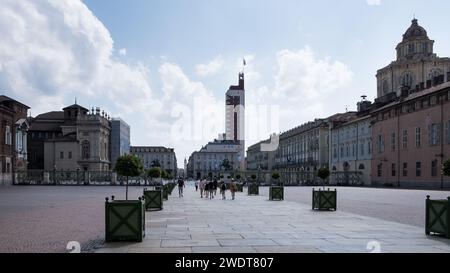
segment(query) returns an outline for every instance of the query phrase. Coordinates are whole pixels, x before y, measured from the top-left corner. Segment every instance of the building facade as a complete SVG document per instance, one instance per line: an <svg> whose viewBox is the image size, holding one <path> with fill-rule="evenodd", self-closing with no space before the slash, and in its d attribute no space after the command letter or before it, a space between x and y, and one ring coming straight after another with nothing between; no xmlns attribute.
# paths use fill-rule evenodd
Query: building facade
<svg viewBox="0 0 450 273"><path fill-rule="evenodd" d="M377 185L386 185L404 187L425 188L440 188L449 186L449 178L444 177L441 172L442 163L450 157L450 105L449 100L450 92L450 58L438 58L433 49L434 42L428 38L426 30L414 19L411 26L403 36L403 40L397 47L397 60L387 67L382 69L378 73L378 95L386 97L386 93L394 93L384 106L378 107L371 113L372 123L373 154L372 163L372 184Z"/></svg>
<svg viewBox="0 0 450 273"><path fill-rule="evenodd" d="M333 172L358 172L362 173L362 177L361 177L363 185L370 186L371 184L371 168L372 148L371 115L363 114L345 122L338 122L330 124L330 161L329 169Z"/></svg>
<svg viewBox="0 0 450 273"><path fill-rule="evenodd" d="M126 122L119 118L113 118L111 121L111 169L114 169L116 162L119 157L130 153L130 126Z"/></svg>
<svg viewBox="0 0 450 273"><path fill-rule="evenodd" d="M90 111L83 107L75 104L60 111L49 112L39 115L34 118L29 118L30 127L28 138L29 169L44 170L50 171L50 170L73 171L79 170L92 171L109 171L111 163L110 160L110 135L111 131L110 118L105 112L101 112L99 107Z"/></svg>
<svg viewBox="0 0 450 273"><path fill-rule="evenodd" d="M442 176L441 167L444 161L450 159L450 82L442 84L402 98L373 112L372 119L373 156L372 161L372 185L389 185L402 187L427 188L450 187L450 178Z"/></svg>
<svg viewBox="0 0 450 273"><path fill-rule="evenodd" d="M251 146L247 149L246 170L253 171L259 170L270 171L272 170L275 162L276 149L275 151L263 151L260 147L264 144L269 144L271 140L269 139L255 144Z"/></svg>
<svg viewBox="0 0 450 273"><path fill-rule="evenodd" d="M418 20L414 19L411 26L407 30L403 36L403 40L396 46L397 55L397 59L387 66L381 69L377 73L377 94L378 98L388 95L390 93L394 93L400 97L403 87L407 90L422 90L438 83L442 83L450 79L450 58L440 58L434 52L434 41L429 38L425 29L419 25Z"/></svg>
<svg viewBox="0 0 450 273"><path fill-rule="evenodd" d="M27 135L29 126L27 120L26 120L29 107L13 99L3 95L0 95L0 120L1 124L0 131L0 185L11 185L14 181L14 174L16 171L27 170Z"/></svg>
<svg viewBox="0 0 450 273"><path fill-rule="evenodd" d="M242 149L241 143L230 140L216 140L209 143L196 152L191 155L189 159L187 168L188 172L188 177L196 179L219 177L221 174L230 173L241 170L240 152Z"/></svg>
<svg viewBox="0 0 450 273"><path fill-rule="evenodd" d="M315 171L323 167L329 167L329 131L330 123L338 121L346 120L352 116L354 116L354 113L346 113L344 114L337 114L325 119L316 119L315 121L304 124L281 134L280 137L279 147L275 156L275 164L274 168L280 171L294 172Z"/></svg>
<svg viewBox="0 0 450 273"><path fill-rule="evenodd" d="M130 150L132 154L136 155L141 161L145 169L149 169L153 167L158 167L165 171L169 174L174 177L178 175L178 171L177 162L175 151L173 148L158 147L142 146L131 146Z"/></svg>

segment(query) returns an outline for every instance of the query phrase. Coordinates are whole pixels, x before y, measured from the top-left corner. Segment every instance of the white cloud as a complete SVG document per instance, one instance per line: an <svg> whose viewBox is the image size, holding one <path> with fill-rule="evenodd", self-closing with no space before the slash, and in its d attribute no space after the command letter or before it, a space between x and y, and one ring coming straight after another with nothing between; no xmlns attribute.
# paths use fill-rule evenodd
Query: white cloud
<svg viewBox="0 0 450 273"><path fill-rule="evenodd" d="M375 5L381 5L382 3L382 1L380 0L366 0L367 4L372 6Z"/></svg>
<svg viewBox="0 0 450 273"><path fill-rule="evenodd" d="M207 64L200 64L196 66L196 74L202 77L207 77L216 75L222 69L224 64L224 60L222 56L217 56L216 58L212 60Z"/></svg>
<svg viewBox="0 0 450 273"><path fill-rule="evenodd" d="M127 54L127 49L125 48L123 48L118 51L119 55L124 56L128 55Z"/></svg>
<svg viewBox="0 0 450 273"><path fill-rule="evenodd" d="M353 74L348 66L338 61L333 62L328 58L320 59L316 58L315 54L307 45L305 48L297 51L286 50L282 50L277 53L278 74L275 77L275 91L274 95L281 98L292 100L316 99L325 95L328 95L337 89L346 85L352 80Z"/></svg>
<svg viewBox="0 0 450 273"><path fill-rule="evenodd" d="M0 87L16 98L31 105L34 113L59 109L68 98L75 95L91 98L106 98L119 109L130 112L142 110L149 105L159 105L152 98L152 92L148 78L148 71L142 64L130 65L119 62L113 58L113 40L109 32L104 26L80 0L55 0L39 1L25 0L21 1L9 0L2 0L2 7L0 11L0 33L2 33L2 43L0 43ZM45 102L37 105L37 101Z"/></svg>

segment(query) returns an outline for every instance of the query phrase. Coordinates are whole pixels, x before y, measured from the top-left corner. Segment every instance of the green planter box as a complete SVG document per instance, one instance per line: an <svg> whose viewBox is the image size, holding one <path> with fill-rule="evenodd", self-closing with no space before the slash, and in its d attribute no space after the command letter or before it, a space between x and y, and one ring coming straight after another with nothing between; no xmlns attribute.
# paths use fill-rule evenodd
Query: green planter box
<svg viewBox="0 0 450 273"><path fill-rule="evenodd" d="M336 211L337 209L337 190L331 191L330 189L326 190L321 190L320 188L317 192L314 188L313 190L312 201L312 209L315 210L332 210Z"/></svg>
<svg viewBox="0 0 450 273"><path fill-rule="evenodd" d="M284 200L284 187L282 186L271 186L269 189L269 199L272 201L280 201Z"/></svg>
<svg viewBox="0 0 450 273"><path fill-rule="evenodd" d="M144 205L141 199L129 201L115 200L113 196L111 201L106 197L105 208L105 242L117 242L121 241L132 242L136 241L141 243L145 234L145 214Z"/></svg>
<svg viewBox="0 0 450 273"><path fill-rule="evenodd" d="M239 183L236 183L237 188L237 192L243 192L243 184Z"/></svg>
<svg viewBox="0 0 450 273"><path fill-rule="evenodd" d="M450 196L445 200L431 200L429 195L427 196L426 203L426 235L435 234L440 235L450 239Z"/></svg>
<svg viewBox="0 0 450 273"><path fill-rule="evenodd" d="M163 191L161 190L150 190L144 189L143 196L144 194L145 206L145 210L162 210L163 208Z"/></svg>
<svg viewBox="0 0 450 273"><path fill-rule="evenodd" d="M248 190L248 195L259 195L259 185L255 183L251 183L250 185L249 183Z"/></svg>

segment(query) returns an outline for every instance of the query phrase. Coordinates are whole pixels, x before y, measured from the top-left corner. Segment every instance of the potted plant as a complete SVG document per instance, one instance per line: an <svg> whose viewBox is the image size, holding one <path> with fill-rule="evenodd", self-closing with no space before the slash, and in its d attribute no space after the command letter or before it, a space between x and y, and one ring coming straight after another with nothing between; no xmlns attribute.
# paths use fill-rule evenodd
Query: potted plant
<svg viewBox="0 0 450 273"><path fill-rule="evenodd" d="M161 186L156 186L153 190L145 188L144 190L145 206L146 211L147 210L162 210L163 208L163 190ZM147 175L152 178L152 183L154 179L160 178L161 174L161 171L159 167L153 167L147 171Z"/></svg>
<svg viewBox="0 0 450 273"><path fill-rule="evenodd" d="M105 242L114 242L123 241L127 242L134 241L141 242L145 236L145 212L144 205L141 197L137 200L115 200L113 195L110 200L106 197L105 208Z"/></svg>
<svg viewBox="0 0 450 273"><path fill-rule="evenodd" d="M276 172L272 173L272 178L274 182L275 180L275 185L271 185L269 189L269 199L272 201L280 201L284 200L284 187L280 181L279 183L280 175L280 174Z"/></svg>
<svg viewBox="0 0 450 273"><path fill-rule="evenodd" d="M137 200L128 200L128 187L129 177L137 176L141 174L143 169L141 162L135 155L126 155L118 158L115 169L115 171L119 174L126 177L126 200L116 200L113 195L110 200L106 197L105 208L105 239L107 242L122 241L136 241L141 242L143 237L145 236L145 216L144 205L141 197Z"/></svg>
<svg viewBox="0 0 450 273"><path fill-rule="evenodd" d="M450 239L450 196L446 199L442 200L431 200L429 195L427 196L426 203L426 225L425 230L427 235L434 234L445 236L445 237ZM450 176L450 159L443 164L442 169L442 174L445 176Z"/></svg>
<svg viewBox="0 0 450 273"><path fill-rule="evenodd" d="M337 211L337 191L336 189L333 191L329 189L327 191L325 188L325 182L329 177L331 173L328 168L325 167L318 170L317 175L322 181L323 185L323 189L315 190L313 187L312 204L312 210L332 210Z"/></svg>
<svg viewBox="0 0 450 273"><path fill-rule="evenodd" d="M259 186L256 182L256 180L257 176L254 174L252 174L251 177L252 182L248 185L248 195L259 195Z"/></svg>

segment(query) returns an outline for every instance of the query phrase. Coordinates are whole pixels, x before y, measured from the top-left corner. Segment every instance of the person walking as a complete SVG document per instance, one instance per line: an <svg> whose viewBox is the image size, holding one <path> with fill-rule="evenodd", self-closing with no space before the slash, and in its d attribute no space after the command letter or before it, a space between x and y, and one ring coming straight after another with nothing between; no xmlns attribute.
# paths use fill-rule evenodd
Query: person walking
<svg viewBox="0 0 450 273"><path fill-rule="evenodd" d="M198 181L196 181L195 184L196 193L198 191L198 187L199 187Z"/></svg>
<svg viewBox="0 0 450 273"><path fill-rule="evenodd" d="M209 184L207 180L206 179L204 180L205 184L204 191L205 195L205 199L206 197L208 200L209 196Z"/></svg>
<svg viewBox="0 0 450 273"><path fill-rule="evenodd" d="M232 200L235 200L235 194L237 190L237 186L233 178L230 185L230 193L231 191Z"/></svg>
<svg viewBox="0 0 450 273"><path fill-rule="evenodd" d="M214 198L214 183L215 182L211 181L209 183L209 198L212 199Z"/></svg>
<svg viewBox="0 0 450 273"><path fill-rule="evenodd" d="M218 183L217 179L215 178L213 182L214 196L216 196L217 195Z"/></svg>
<svg viewBox="0 0 450 273"><path fill-rule="evenodd" d="M223 181L221 184L221 188L222 200L226 200L226 191L227 187L225 183Z"/></svg>
<svg viewBox="0 0 450 273"><path fill-rule="evenodd" d="M180 177L178 180L178 184L179 196L180 198L183 197L183 189L185 186L184 180Z"/></svg>
<svg viewBox="0 0 450 273"><path fill-rule="evenodd" d="M203 196L205 188L205 181L206 180L202 179L200 181L199 188L200 186L200 190L201 198L203 198Z"/></svg>

